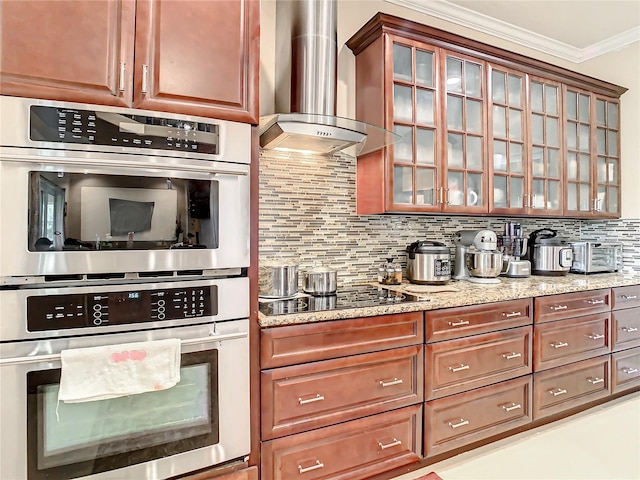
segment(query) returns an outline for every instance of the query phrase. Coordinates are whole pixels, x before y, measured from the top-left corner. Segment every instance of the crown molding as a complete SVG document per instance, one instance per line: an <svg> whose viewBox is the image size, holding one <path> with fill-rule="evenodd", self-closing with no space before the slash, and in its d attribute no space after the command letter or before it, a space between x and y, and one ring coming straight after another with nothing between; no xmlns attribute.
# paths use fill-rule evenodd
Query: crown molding
<svg viewBox="0 0 640 480"><path fill-rule="evenodd" d="M487 34L575 63L580 63L621 48L640 40L640 27L636 27L584 48L579 48L550 38L460 6L448 2L444 0L384 0L387 2L397 5Z"/></svg>

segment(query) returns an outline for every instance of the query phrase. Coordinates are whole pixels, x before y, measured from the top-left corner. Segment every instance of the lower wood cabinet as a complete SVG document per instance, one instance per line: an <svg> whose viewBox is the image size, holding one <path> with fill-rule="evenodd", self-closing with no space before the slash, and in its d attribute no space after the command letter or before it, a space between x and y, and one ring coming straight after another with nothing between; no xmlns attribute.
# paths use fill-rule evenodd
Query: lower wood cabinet
<svg viewBox="0 0 640 480"><path fill-rule="evenodd" d="M630 285L632 286L616 287L612 289L612 310L616 310L629 308L640 307L640 285Z"/></svg>
<svg viewBox="0 0 640 480"><path fill-rule="evenodd" d="M640 347L622 351L612 354L611 380L612 386L612 393L616 393L640 386Z"/></svg>
<svg viewBox="0 0 640 480"><path fill-rule="evenodd" d="M610 354L543 371L534 373L534 421L608 396L611 392L610 375Z"/></svg>
<svg viewBox="0 0 640 480"><path fill-rule="evenodd" d="M492 436L527 424L532 421L532 379L530 374L522 377L425 403L424 433L425 457L430 457Z"/></svg>
<svg viewBox="0 0 640 480"><path fill-rule="evenodd" d="M355 480L368 478L381 472L419 461L421 457L422 445L422 405L415 405L307 432L267 441L262 444L262 480L290 480L296 478L310 479Z"/></svg>
<svg viewBox="0 0 640 480"><path fill-rule="evenodd" d="M531 361L532 331L530 325L501 331L430 344L425 346L425 400L435 399L524 375L532 372Z"/></svg>
<svg viewBox="0 0 640 480"><path fill-rule="evenodd" d="M364 354L261 371L262 439L269 439L378 413L391 409L423 402L423 349L420 345Z"/></svg>
<svg viewBox="0 0 640 480"><path fill-rule="evenodd" d="M614 352L629 348L640 346L640 307L638 307L612 312L612 332L611 336L612 350Z"/></svg>

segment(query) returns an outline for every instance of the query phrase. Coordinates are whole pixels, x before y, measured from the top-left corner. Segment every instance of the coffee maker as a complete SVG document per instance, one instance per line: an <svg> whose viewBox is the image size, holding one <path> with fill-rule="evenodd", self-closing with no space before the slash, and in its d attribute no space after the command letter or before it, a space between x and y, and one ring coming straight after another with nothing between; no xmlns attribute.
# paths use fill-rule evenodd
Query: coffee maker
<svg viewBox="0 0 640 480"><path fill-rule="evenodd" d="M520 224L508 222L505 225L504 235L498 236L498 248L503 254L505 263L501 274L507 277L514 278L524 278L531 276L531 265L530 261L524 258L527 254L528 237L522 235L522 230Z"/></svg>
<svg viewBox="0 0 640 480"><path fill-rule="evenodd" d="M467 280L473 283L482 283L491 284L500 283L498 277L502 270L503 260L503 256L501 252L497 250L497 235L492 230L463 230L457 232L454 237L455 243L455 256L454 260L455 266L453 278L459 280Z"/></svg>

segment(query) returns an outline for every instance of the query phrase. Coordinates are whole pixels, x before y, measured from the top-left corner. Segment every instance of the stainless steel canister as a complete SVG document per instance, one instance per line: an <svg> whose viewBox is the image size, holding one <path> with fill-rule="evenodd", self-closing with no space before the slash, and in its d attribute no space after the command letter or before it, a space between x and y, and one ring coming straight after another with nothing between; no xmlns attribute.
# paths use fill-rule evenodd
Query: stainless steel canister
<svg viewBox="0 0 640 480"><path fill-rule="evenodd" d="M259 296L267 298L286 298L294 296L298 291L298 265L291 263L271 263L259 266Z"/></svg>

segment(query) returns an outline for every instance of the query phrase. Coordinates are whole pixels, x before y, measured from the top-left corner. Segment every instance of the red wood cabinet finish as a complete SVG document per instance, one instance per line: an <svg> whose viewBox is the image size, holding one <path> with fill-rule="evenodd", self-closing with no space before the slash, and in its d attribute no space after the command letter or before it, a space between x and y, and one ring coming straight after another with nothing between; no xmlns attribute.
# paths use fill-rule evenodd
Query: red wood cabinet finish
<svg viewBox="0 0 640 480"><path fill-rule="evenodd" d="M632 285L634 286L616 287L612 289L612 310L625 309L635 307L640 307L640 285Z"/></svg>
<svg viewBox="0 0 640 480"><path fill-rule="evenodd" d="M640 347L629 349L612 354L611 378L612 388L612 392L616 393L636 387L640 386Z"/></svg>
<svg viewBox="0 0 640 480"><path fill-rule="evenodd" d="M640 307L628 309L613 311L612 316L611 340L612 350L614 352L633 347L640 346Z"/></svg>
<svg viewBox="0 0 640 480"><path fill-rule="evenodd" d="M538 297L534 299L534 323L540 323L563 319L582 315L609 312L611 308L611 289L596 290L554 295L543 297Z"/></svg>

